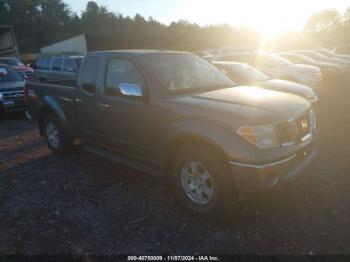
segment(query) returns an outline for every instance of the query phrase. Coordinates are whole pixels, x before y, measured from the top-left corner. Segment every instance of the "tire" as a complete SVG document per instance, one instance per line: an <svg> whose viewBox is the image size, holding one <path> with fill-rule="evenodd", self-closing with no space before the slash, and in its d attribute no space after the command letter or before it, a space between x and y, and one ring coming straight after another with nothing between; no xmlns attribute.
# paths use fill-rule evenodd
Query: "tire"
<svg viewBox="0 0 350 262"><path fill-rule="evenodd" d="M67 134L62 127L56 116L53 114L49 114L45 116L45 117L43 125L44 135L45 138L48 146L52 152L56 155L62 155L67 153L71 151L73 146L73 141L72 137Z"/></svg>
<svg viewBox="0 0 350 262"><path fill-rule="evenodd" d="M211 150L206 150L199 146L185 146L177 150L171 162L170 171L171 172L173 192L180 205L192 213L199 215L203 218L218 220L222 222L231 218L238 196L233 177L227 163L222 159L220 159L218 154ZM187 179L188 171L190 174L193 170L198 180L193 182L193 178ZM208 175L205 173L209 173L209 178L205 179ZM197 189L198 183L201 184Z"/></svg>

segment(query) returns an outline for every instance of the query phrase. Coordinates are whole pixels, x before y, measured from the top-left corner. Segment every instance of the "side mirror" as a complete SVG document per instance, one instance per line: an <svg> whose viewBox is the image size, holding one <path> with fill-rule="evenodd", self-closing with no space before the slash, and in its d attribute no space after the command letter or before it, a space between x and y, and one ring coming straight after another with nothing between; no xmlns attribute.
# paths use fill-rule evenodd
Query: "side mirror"
<svg viewBox="0 0 350 262"><path fill-rule="evenodd" d="M135 84L122 83L118 85L121 94L126 96L141 97L142 97L142 89L139 85Z"/></svg>
<svg viewBox="0 0 350 262"><path fill-rule="evenodd" d="M83 83L82 86L82 90L83 88L86 92L91 93L95 93L96 90L96 86L93 84L87 83Z"/></svg>

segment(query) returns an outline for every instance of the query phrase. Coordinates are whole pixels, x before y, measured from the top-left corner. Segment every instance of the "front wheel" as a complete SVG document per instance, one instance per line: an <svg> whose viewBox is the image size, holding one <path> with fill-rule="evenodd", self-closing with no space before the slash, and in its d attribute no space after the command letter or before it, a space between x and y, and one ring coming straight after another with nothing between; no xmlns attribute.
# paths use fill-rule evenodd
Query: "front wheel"
<svg viewBox="0 0 350 262"><path fill-rule="evenodd" d="M204 150L199 147L191 146L187 146L180 149L176 152L171 165L171 171L173 180L172 183L175 196L182 206L194 213L204 215L209 218L228 218L231 216L235 202L237 199L237 191L234 182L233 175L227 166L224 160L220 158L218 154L210 150Z"/></svg>
<svg viewBox="0 0 350 262"><path fill-rule="evenodd" d="M54 114L49 114L45 117L44 124L44 136L48 145L52 152L56 155L61 155L71 151L73 144L73 140L64 130Z"/></svg>

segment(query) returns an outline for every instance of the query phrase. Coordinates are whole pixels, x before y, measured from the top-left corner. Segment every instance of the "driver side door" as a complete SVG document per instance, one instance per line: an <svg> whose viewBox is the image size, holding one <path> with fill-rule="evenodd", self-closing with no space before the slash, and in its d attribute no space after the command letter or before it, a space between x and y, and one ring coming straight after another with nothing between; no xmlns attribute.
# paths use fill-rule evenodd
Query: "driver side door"
<svg viewBox="0 0 350 262"><path fill-rule="evenodd" d="M101 90L100 96L98 104L100 114L101 128L100 133L102 133L106 140L105 145L109 146L114 151L135 159L148 161L151 155L152 147L152 135L151 131L154 124L153 106L145 102L145 82L143 77L133 62L126 59L120 58L113 58L108 60L104 86ZM125 92L122 89L123 86L133 86L140 89L140 93L136 94Z"/></svg>

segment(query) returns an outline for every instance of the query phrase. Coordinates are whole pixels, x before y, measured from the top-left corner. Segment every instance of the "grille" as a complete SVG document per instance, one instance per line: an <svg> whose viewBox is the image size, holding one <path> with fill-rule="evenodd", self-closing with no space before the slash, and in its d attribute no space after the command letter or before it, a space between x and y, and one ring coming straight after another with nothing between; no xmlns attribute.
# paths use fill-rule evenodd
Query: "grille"
<svg viewBox="0 0 350 262"><path fill-rule="evenodd" d="M29 76L33 76L35 74L31 71L25 71L25 75Z"/></svg>
<svg viewBox="0 0 350 262"><path fill-rule="evenodd" d="M297 128L298 134L298 138L301 140L308 135L311 134L311 126L310 115L308 114L297 118L295 121L295 124Z"/></svg>
<svg viewBox="0 0 350 262"><path fill-rule="evenodd" d="M13 91L11 92L3 92L3 100L6 101L12 101L23 100L23 91Z"/></svg>
<svg viewBox="0 0 350 262"><path fill-rule="evenodd" d="M278 123L275 123L275 127L280 142L282 146L288 146L286 145L296 144L304 141L311 137L316 124L315 115L312 110L308 113L298 117L292 120Z"/></svg>

